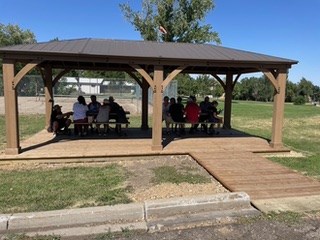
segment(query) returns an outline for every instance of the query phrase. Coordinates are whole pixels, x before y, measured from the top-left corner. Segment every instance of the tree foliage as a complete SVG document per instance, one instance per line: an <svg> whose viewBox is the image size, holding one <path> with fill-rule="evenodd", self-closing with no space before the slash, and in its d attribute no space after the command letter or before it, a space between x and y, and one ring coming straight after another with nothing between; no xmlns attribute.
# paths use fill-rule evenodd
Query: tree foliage
<svg viewBox="0 0 320 240"><path fill-rule="evenodd" d="M234 91L234 99L242 100L263 101L272 101L273 99L274 91L273 87L268 79L264 75L258 78L256 77L244 78L236 84ZM312 82L302 78L298 83L294 83L288 80L286 86L286 91L285 102L296 102L300 104L305 102L314 101L318 101L320 93L320 88L312 84ZM300 100L304 98L304 101Z"/></svg>
<svg viewBox="0 0 320 240"><path fill-rule="evenodd" d="M25 30L21 29L18 25L14 25L10 24L6 25L0 23L0 47L6 46L13 45L23 44L36 43L36 39L34 33L33 33L29 30Z"/></svg>
<svg viewBox="0 0 320 240"><path fill-rule="evenodd" d="M209 42L213 42L220 44L221 42L217 32L213 31L211 25L203 23L207 14L214 9L214 4L212 0L142 0L142 11L136 11L128 4L120 4L120 7L125 17L135 28L135 30L139 31L144 40L154 41L179 42L200 43ZM166 30L166 34L159 34L159 27L161 26Z"/></svg>
<svg viewBox="0 0 320 240"><path fill-rule="evenodd" d="M197 96L201 98L208 95L216 97L220 97L223 93L224 91L222 87L214 78L209 75L199 75L194 78L187 74L179 74L176 79L179 81L178 88L178 94L182 96L188 96L193 95Z"/></svg>
<svg viewBox="0 0 320 240"><path fill-rule="evenodd" d="M0 47L8 46L12 45L23 44L35 43L36 42L35 35L29 30L25 30L21 29L18 25L14 25L10 24L6 25L0 23ZM26 80L22 80L18 89L18 93L21 89L23 94L29 94L35 90L35 87L36 83L32 83L32 86L30 86L30 89L26 89ZM1 76L0 83L0 95L3 95L3 81ZM0 59L0 74L2 77L2 59ZM20 66L19 64L16 69L19 70Z"/></svg>

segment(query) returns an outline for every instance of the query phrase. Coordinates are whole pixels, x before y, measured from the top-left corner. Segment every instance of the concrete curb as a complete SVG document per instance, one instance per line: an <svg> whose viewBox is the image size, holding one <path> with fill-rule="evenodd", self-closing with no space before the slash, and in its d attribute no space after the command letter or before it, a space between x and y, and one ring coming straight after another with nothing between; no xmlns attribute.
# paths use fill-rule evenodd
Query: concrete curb
<svg viewBox="0 0 320 240"><path fill-rule="evenodd" d="M146 217L149 220L174 216L186 214L190 214L204 212L211 212L229 210L235 210L248 209L252 208L250 204L250 197L245 193L241 192L239 193L235 193L221 194L202 196L194 196L181 198L177 198L165 199L153 201L145 201Z"/></svg>
<svg viewBox="0 0 320 240"><path fill-rule="evenodd" d="M136 203L111 206L96 207L60 210L43 212L21 213L0 215L0 233L25 233L29 235L46 235L53 234L65 237L105 233L109 232L120 231L124 229L131 230L143 230L143 231L159 229L159 225L164 226L175 225L175 223L180 226L185 223L198 222L212 220L223 217L232 217L248 215L256 215L260 213L251 206L249 197L246 193L240 192L234 193L226 193L213 195L178 198L150 201L146 201L143 203Z"/></svg>
<svg viewBox="0 0 320 240"><path fill-rule="evenodd" d="M146 217L149 230L162 230L166 229L179 228L184 225L192 226L203 225L203 223L216 223L221 222L221 219L225 218L254 215L258 215L261 213L250 205L250 196L243 192L236 192L232 193L201 196L195 196L180 198L176 198L153 201L145 201Z"/></svg>

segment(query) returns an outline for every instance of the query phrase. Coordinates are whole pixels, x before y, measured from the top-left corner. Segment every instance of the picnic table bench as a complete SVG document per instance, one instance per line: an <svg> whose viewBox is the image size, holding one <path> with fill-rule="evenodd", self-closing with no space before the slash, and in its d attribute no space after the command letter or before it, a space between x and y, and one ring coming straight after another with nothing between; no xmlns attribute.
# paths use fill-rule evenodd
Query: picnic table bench
<svg viewBox="0 0 320 240"><path fill-rule="evenodd" d="M118 128L120 134L121 130L121 126L123 125L125 126L125 130L127 130L129 125L130 125L129 118L130 113L129 111L125 111L127 121L123 122L119 122L116 120L117 116L117 114L115 113L110 113L109 116L109 121L107 122L97 122L94 120L83 123L77 123L73 121L70 123L74 125L80 124L85 125L96 125L98 124L103 125L105 124L109 126L110 125L115 125L115 128Z"/></svg>

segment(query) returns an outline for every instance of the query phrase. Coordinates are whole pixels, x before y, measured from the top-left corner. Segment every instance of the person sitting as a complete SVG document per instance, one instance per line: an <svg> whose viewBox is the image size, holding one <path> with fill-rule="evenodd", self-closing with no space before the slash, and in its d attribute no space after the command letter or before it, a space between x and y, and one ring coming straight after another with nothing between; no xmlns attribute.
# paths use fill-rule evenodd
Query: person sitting
<svg viewBox="0 0 320 240"><path fill-rule="evenodd" d="M69 131L68 127L70 126L71 122L70 117L73 113L72 112L62 113L61 108L63 106L58 105L54 105L52 111L50 121L50 126L48 130L49 132L53 132L54 135L57 135L62 130L64 131L61 133L69 133Z"/></svg>
<svg viewBox="0 0 320 240"><path fill-rule="evenodd" d="M109 98L110 110L110 114L109 118L111 119L115 119L116 123L128 123L128 121L126 117L126 114L122 106L121 106L117 103L115 101L113 97L114 96L110 96ZM117 124L116 127L116 132L120 134L121 130L121 124Z"/></svg>
<svg viewBox="0 0 320 240"><path fill-rule="evenodd" d="M201 114L200 112L199 122L204 122L208 121L209 117L209 108L210 108L212 104L208 96L206 96L202 102L200 104ZM207 132L207 125L205 124L201 124L201 130L202 128L204 132Z"/></svg>
<svg viewBox="0 0 320 240"><path fill-rule="evenodd" d="M201 109L200 108L196 102L196 97L194 96L190 96L187 102L186 109L185 107L186 122L192 123L189 133L194 133L195 129L195 127L198 121L199 121L199 117Z"/></svg>
<svg viewBox="0 0 320 240"><path fill-rule="evenodd" d="M209 133L210 134L215 134L214 125L217 124L221 124L223 119L223 117L217 115L221 112L217 110L218 102L214 100L212 103L212 107L211 105L209 109L208 108L209 112L209 117L208 121L213 124L210 124ZM219 134L219 132L216 132L216 134Z"/></svg>
<svg viewBox="0 0 320 240"><path fill-rule="evenodd" d="M103 101L103 105L100 106L99 111L96 118L96 123L98 134L101 135L100 123L104 123L104 128L103 135L107 135L105 134L109 131L107 122L109 121L109 117L110 109L109 101L108 99L104 99Z"/></svg>
<svg viewBox="0 0 320 240"><path fill-rule="evenodd" d="M170 103L169 112L171 117L174 122L178 122L179 128L179 134L184 133L184 126L183 122L185 121L184 116L184 107L182 103L182 99L181 97L177 97L177 103L174 98L171 98L170 101L171 105ZM175 124L175 132L177 132L177 124Z"/></svg>
<svg viewBox="0 0 320 240"><path fill-rule="evenodd" d="M80 136L85 136L87 135L88 125L87 126L88 120L87 115L88 107L86 103L85 99L83 96L79 96L73 106L73 118L75 125L75 134L77 134Z"/></svg>
<svg viewBox="0 0 320 240"><path fill-rule="evenodd" d="M115 101L113 96L110 96L109 99L110 112L111 116L110 114L110 119L115 119L117 122L117 113L120 107L120 105L116 102Z"/></svg>
<svg viewBox="0 0 320 240"><path fill-rule="evenodd" d="M167 96L166 95L163 99L162 108L162 121L165 121L166 129L166 134L167 134L171 133L169 132L170 124L173 124L173 121L170 115L169 109L170 107L171 102L169 101L169 97ZM171 100L172 102L172 99Z"/></svg>
<svg viewBox="0 0 320 240"><path fill-rule="evenodd" d="M88 109L89 109L87 113L88 118L88 122L91 123L96 120L97 114L98 116L99 108L101 107L101 103L97 101L97 99L96 95L91 95L90 97L91 101L88 105ZM93 126L94 125L90 124L91 131L93 131Z"/></svg>

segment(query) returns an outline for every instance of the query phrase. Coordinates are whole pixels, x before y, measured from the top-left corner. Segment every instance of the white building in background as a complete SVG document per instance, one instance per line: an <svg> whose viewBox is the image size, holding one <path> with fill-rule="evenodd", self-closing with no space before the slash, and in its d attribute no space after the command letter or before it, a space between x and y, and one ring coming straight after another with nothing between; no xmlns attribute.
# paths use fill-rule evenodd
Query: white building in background
<svg viewBox="0 0 320 240"><path fill-rule="evenodd" d="M69 77L65 77L65 78L67 82L70 87L72 86L77 88L79 90L78 88L80 87L80 91L85 93L86 94L98 94L102 91L100 91L102 85L105 84L109 84L102 81L105 79L101 78L81 78ZM79 82L78 80L79 78Z"/></svg>
<svg viewBox="0 0 320 240"><path fill-rule="evenodd" d="M65 77L66 81L68 84L68 86L72 86L75 87L82 92L89 95L92 94L101 94L107 92L107 90L111 88L111 82L112 80L114 86L115 85L121 86L126 88L130 88L134 89L136 84L119 79L112 79L108 80L103 78L87 78L79 77L81 78L71 77ZM130 92L132 93L131 89Z"/></svg>

